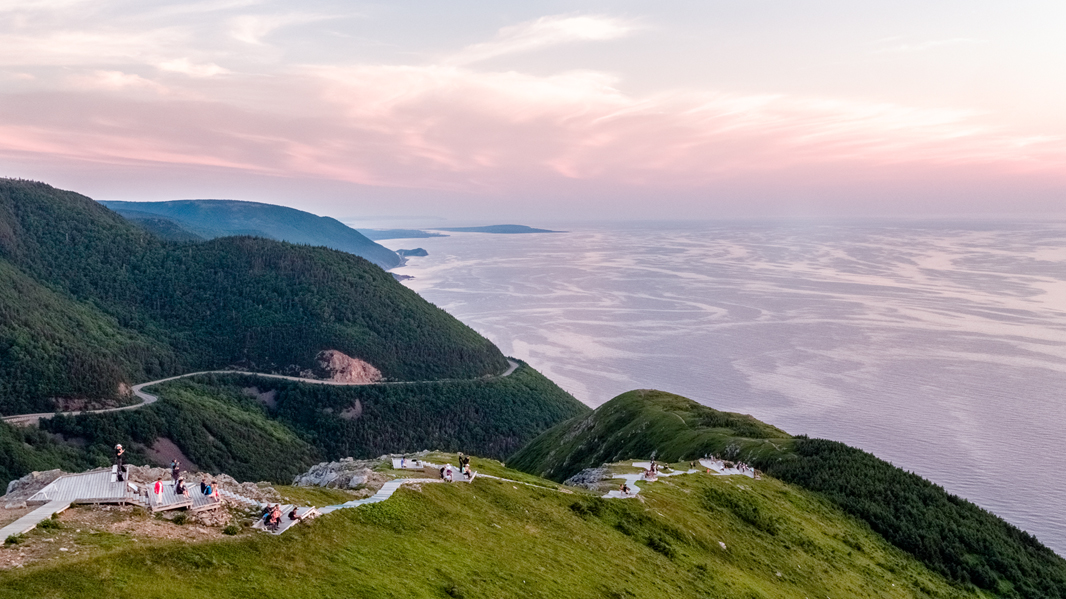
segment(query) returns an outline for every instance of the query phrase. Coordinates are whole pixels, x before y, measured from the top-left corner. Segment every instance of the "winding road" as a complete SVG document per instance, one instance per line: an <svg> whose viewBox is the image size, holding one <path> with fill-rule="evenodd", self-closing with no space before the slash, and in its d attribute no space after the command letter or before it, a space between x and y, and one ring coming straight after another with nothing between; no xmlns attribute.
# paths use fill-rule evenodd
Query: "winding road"
<svg viewBox="0 0 1066 599"><path fill-rule="evenodd" d="M483 378L475 379L448 379L421 381L398 381L374 383L354 383L325 380L308 379L297 377L232 370L211 370L184 374L134 385L132 389L135 396L141 399L141 403L113 408L67 412L58 412L63 415L95 414L137 409L158 401L158 396L145 392L144 388L178 379L208 374L237 374L279 379L311 384L348 386L401 385L487 380ZM25 425L56 416L56 412L50 413L39 413L4 416L1 421L10 424ZM507 357L508 367L503 373L490 378L502 378L510 376L521 364Z"/></svg>

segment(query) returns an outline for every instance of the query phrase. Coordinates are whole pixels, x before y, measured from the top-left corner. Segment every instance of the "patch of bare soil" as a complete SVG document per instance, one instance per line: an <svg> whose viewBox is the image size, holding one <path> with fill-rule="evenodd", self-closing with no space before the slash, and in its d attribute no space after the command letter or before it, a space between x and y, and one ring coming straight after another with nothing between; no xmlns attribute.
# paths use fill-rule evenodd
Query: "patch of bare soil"
<svg viewBox="0 0 1066 599"><path fill-rule="evenodd" d="M316 366L313 373L318 377L338 382L353 383L373 383L381 381L383 377L380 371L369 363L357 358L351 357L336 350L326 350L319 353L316 357Z"/></svg>
<svg viewBox="0 0 1066 599"><path fill-rule="evenodd" d="M147 447L145 451L154 462L164 464L169 463L173 460L177 460L183 469L195 471L199 470L198 466L193 463L186 457L178 446L171 439L164 437L160 437L155 440L151 447ZM169 480L169 476L165 479Z"/></svg>
<svg viewBox="0 0 1066 599"><path fill-rule="evenodd" d="M6 509L0 509L0 528L1 528L11 523L32 511L35 507L18 507L20 508ZM4 541L0 538L0 542Z"/></svg>

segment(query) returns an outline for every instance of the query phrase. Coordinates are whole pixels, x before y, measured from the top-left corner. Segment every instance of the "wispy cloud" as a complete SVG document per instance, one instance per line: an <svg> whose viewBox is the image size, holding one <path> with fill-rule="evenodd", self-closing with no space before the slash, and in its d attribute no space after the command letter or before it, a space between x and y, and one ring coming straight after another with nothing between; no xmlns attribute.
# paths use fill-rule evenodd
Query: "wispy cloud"
<svg viewBox="0 0 1066 599"><path fill-rule="evenodd" d="M230 35L235 39L249 44L258 45L263 43L263 38L280 29L289 26L316 22L336 18L335 16L306 13L289 13L285 14L245 15L235 17L230 20Z"/></svg>
<svg viewBox="0 0 1066 599"><path fill-rule="evenodd" d="M975 45L988 43L987 40L968 38L953 38L934 40L928 40L920 42L906 42L900 43L899 37L882 40L882 47L878 48L876 52L885 53L896 53L919 52L945 47L964 45Z"/></svg>
<svg viewBox="0 0 1066 599"><path fill-rule="evenodd" d="M525 52L560 44L581 41L599 41L615 39L625 36L635 29L635 24L631 21L611 17L591 15L578 16L572 15L558 15L543 17L530 22L501 29L493 40L468 46L461 51L449 57L445 62L455 65L469 64L513 53Z"/></svg>
<svg viewBox="0 0 1066 599"><path fill-rule="evenodd" d="M168 92L167 88L156 82L137 75L118 71L97 70L90 73L75 75L69 78L70 83L79 89L92 90L120 91L133 90L145 90L163 94Z"/></svg>
<svg viewBox="0 0 1066 599"><path fill-rule="evenodd" d="M163 61L156 64L159 69L166 71L175 72L198 78L211 77L218 75L230 73L231 71L214 63L210 63L196 64L187 58L178 59Z"/></svg>

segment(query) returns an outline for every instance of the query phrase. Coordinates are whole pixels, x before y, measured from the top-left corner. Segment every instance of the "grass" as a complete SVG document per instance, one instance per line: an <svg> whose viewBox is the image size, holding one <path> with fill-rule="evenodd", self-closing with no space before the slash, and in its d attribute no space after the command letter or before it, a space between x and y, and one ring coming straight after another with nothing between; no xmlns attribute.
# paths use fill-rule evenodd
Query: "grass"
<svg viewBox="0 0 1066 599"><path fill-rule="evenodd" d="M343 490L317 487L303 487L274 485L281 496L283 504L308 505L319 507L343 503L352 500L355 496Z"/></svg>
<svg viewBox="0 0 1066 599"><path fill-rule="evenodd" d="M98 597L104 587L114 596L158 597L194 594L219 598L255 596L292 598L405 597L826 597L982 597L978 592L953 586L818 496L769 478L759 481L696 474L674 477L646 486L639 500L609 500L557 491L545 480L540 488L483 478L472 484L429 484L400 490L387 502L331 513L278 537L246 534L229 540L190 544L168 542L119 549L87 559L65 558L47 565L0 573L0 597ZM499 465L501 475L515 474Z"/></svg>
<svg viewBox="0 0 1066 599"><path fill-rule="evenodd" d="M794 441L787 433L747 415L718 411L677 395L653 390L636 390L617 396L590 414L578 416L555 426L535 439L509 458L509 463L515 468L559 481L563 481L583 469L631 458L644 459L654 456L658 461L687 462L711 453L733 459L752 461L765 456L776 456L790 453Z"/></svg>

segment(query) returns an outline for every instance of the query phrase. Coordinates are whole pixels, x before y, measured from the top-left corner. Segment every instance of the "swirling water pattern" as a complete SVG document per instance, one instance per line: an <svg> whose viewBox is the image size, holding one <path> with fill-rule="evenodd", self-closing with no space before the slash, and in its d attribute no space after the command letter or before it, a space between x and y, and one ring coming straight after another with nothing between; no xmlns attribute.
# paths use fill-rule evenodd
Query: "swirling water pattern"
<svg viewBox="0 0 1066 599"><path fill-rule="evenodd" d="M444 238L389 241L391 248L422 246L431 253L396 271L417 277L406 284L494 341L505 353L527 361L592 407L632 388L657 388L678 393L719 409L748 413L791 432L839 440L866 450L929 479L1028 530L1061 554L1066 554L1066 480L1058 470L1066 444L1066 225L945 223L800 226L731 223L682 226L648 225L577 226L565 234L509 235L457 234Z"/></svg>

